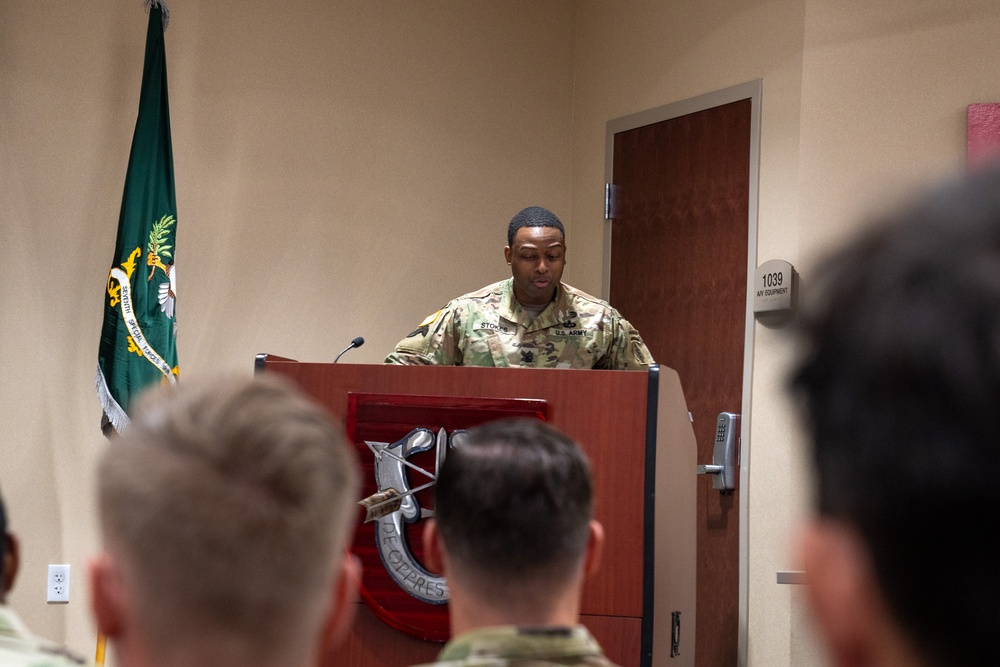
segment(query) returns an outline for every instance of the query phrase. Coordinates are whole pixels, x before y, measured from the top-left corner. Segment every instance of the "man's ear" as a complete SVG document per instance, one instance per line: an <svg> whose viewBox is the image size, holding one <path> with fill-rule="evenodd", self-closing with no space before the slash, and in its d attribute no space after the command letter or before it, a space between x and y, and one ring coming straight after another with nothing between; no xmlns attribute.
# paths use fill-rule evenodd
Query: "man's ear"
<svg viewBox="0 0 1000 667"><path fill-rule="evenodd" d="M358 558L348 551L341 561L334 578L331 603L321 631L319 663L321 667L333 667L342 663L341 657L336 649L342 642L353 622L357 606L357 600L361 579L361 564Z"/></svg>
<svg viewBox="0 0 1000 667"><path fill-rule="evenodd" d="M19 567L19 543L16 537L11 531L4 535L0 535L0 539L6 538L6 546L3 550L3 558L2 569L3 577L0 583L0 602L2 602L8 592L12 589Z"/></svg>
<svg viewBox="0 0 1000 667"><path fill-rule="evenodd" d="M441 540L439 531L437 530L436 523L433 519L429 519L424 522L424 527L422 537L424 552L423 558L429 570L439 574L443 574L445 569L445 562L446 558Z"/></svg>
<svg viewBox="0 0 1000 667"><path fill-rule="evenodd" d="M505 246L504 251L505 260L508 265L511 265L512 261L512 250L510 246Z"/></svg>
<svg viewBox="0 0 1000 667"><path fill-rule="evenodd" d="M109 638L114 638L120 635L125 624L127 597L120 570L111 555L106 552L91 559L88 564L88 569L91 599L91 608L98 630Z"/></svg>
<svg viewBox="0 0 1000 667"><path fill-rule="evenodd" d="M584 574L588 577L594 574L598 569L602 559L605 536L603 527L601 523L595 519L591 519L589 526L589 534L584 565Z"/></svg>
<svg viewBox="0 0 1000 667"><path fill-rule="evenodd" d="M868 551L858 532L840 522L823 519L813 519L802 532L798 541L798 560L805 574L806 594L815 622L835 665L867 665L885 648L879 644L884 637L893 632L890 619L884 606Z"/></svg>

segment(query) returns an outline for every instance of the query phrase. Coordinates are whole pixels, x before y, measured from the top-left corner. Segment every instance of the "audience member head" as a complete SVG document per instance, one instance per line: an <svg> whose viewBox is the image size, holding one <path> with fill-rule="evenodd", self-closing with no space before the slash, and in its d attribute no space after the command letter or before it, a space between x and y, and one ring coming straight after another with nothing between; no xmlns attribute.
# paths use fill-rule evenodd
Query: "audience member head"
<svg viewBox="0 0 1000 667"><path fill-rule="evenodd" d="M450 450L439 472L435 489L435 520L429 523L425 538L434 565L441 564L451 591L453 632L481 624L471 618L493 618L493 624L550 624L575 622L584 572L596 568L604 532L592 515L592 486L588 463L582 451L569 438L537 419L517 419L493 422L470 430L461 447Z"/></svg>
<svg viewBox="0 0 1000 667"><path fill-rule="evenodd" d="M359 483L356 458L326 411L279 378L259 377L184 383L146 393L135 408L130 426L122 436L111 440L99 464L99 507L105 550L91 565L94 612L100 629L118 642L122 665L142 664L152 656L169 664L312 664L336 642L348 621L358 564L344 552L354 517Z"/></svg>
<svg viewBox="0 0 1000 667"><path fill-rule="evenodd" d="M527 227L548 227L557 230L564 240L565 236L564 226L555 214L545 208L537 206L531 206L521 210L512 218L508 226L508 246L513 248L515 237L519 229Z"/></svg>
<svg viewBox="0 0 1000 667"><path fill-rule="evenodd" d="M817 515L806 530L800 546L814 612L837 665L888 664L887 655L905 656L897 664L978 665L989 663L1000 628L1000 579L996 548L990 546L1000 507L1000 440L991 420L1000 402L1000 172L990 172L940 190L879 222L816 271L818 299L804 315L801 330L805 350L791 382L803 398L812 437L812 459L817 477Z"/></svg>
<svg viewBox="0 0 1000 667"><path fill-rule="evenodd" d="M7 594L12 587L16 576L19 564L19 551L17 539L13 533L8 530L7 516L2 494L0 494L0 604L5 604Z"/></svg>

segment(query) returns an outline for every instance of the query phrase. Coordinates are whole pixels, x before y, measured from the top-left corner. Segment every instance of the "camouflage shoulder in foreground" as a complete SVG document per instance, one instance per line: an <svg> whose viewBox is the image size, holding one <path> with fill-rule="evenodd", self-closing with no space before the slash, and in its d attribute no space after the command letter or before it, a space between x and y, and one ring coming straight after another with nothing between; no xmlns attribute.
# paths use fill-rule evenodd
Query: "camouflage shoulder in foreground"
<svg viewBox="0 0 1000 667"><path fill-rule="evenodd" d="M558 666L585 667L615 667L604 655L602 649L584 626L562 627L523 627L505 626L479 629L462 635L447 643L437 661L423 667L554 667Z"/></svg>
<svg viewBox="0 0 1000 667"><path fill-rule="evenodd" d="M645 370L654 362L637 331L613 308L603 301L574 288L560 284L554 300L535 318L518 304L513 294L513 281L508 279L454 299L441 310L425 319L386 359L386 363L458 365L498 367L571 368L597 368L627 370Z"/></svg>
<svg viewBox="0 0 1000 667"><path fill-rule="evenodd" d="M0 605L0 667L77 667L86 664L85 660L74 655L64 648L52 642L35 636L31 633L16 614L6 606Z"/></svg>

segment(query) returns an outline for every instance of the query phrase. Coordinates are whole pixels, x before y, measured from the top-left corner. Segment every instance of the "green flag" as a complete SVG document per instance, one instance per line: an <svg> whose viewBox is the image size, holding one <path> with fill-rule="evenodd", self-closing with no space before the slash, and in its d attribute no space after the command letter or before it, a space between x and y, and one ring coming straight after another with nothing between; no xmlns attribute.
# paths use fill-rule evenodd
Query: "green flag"
<svg viewBox="0 0 1000 667"><path fill-rule="evenodd" d="M138 114L126 176L114 256L105 291L105 311L98 358L97 388L107 421L120 433L127 425L130 402L148 385L158 382L175 382L178 375L176 344L174 252L177 221L168 103L164 26L167 11L162 0L146 0L149 13L145 57Z"/></svg>

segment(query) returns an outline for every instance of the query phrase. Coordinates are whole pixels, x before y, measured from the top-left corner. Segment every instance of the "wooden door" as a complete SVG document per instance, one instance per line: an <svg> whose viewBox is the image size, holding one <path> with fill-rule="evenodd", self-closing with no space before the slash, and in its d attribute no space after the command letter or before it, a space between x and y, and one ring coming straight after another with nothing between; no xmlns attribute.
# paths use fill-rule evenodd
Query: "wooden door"
<svg viewBox="0 0 1000 667"><path fill-rule="evenodd" d="M698 463L710 463L718 412L742 412L748 261L748 221L750 182L751 99L745 99L613 134L613 181L616 193L610 264L610 301L637 327L657 361L678 371L698 442ZM739 488L726 495L714 489L707 475L698 481L697 520L697 599L694 647L696 667L730 667L738 663L739 609ZM682 651L691 649L691 629L682 627Z"/></svg>

